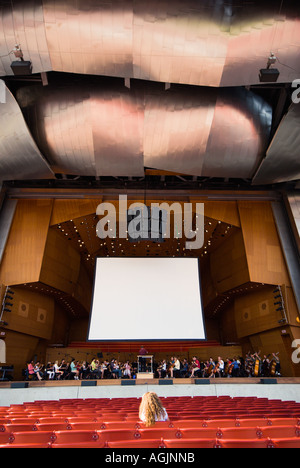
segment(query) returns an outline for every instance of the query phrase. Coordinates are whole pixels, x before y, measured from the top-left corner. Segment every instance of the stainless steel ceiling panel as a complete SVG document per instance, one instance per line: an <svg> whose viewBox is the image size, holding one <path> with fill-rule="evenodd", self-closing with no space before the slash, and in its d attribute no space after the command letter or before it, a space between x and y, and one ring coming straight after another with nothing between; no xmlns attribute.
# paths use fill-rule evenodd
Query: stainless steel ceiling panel
<svg viewBox="0 0 300 468"><path fill-rule="evenodd" d="M91 109L93 138L95 155L96 174L100 176L144 176L143 137L143 126L144 116L143 101L138 98L135 94L128 91L118 92L106 90L93 93L91 97Z"/></svg>
<svg viewBox="0 0 300 468"><path fill-rule="evenodd" d="M6 103L0 103L0 180L44 179L50 179L54 177L53 173L46 161L41 154L32 137L27 127L20 109L12 94L6 88Z"/></svg>
<svg viewBox="0 0 300 468"><path fill-rule="evenodd" d="M272 108L265 101L255 94L244 89L233 89L229 90L220 90L217 101L210 133L205 155L202 176L233 178L252 178L263 156L271 129L272 119Z"/></svg>
<svg viewBox="0 0 300 468"><path fill-rule="evenodd" d="M165 93L158 96L147 96L145 107L144 138L144 156L145 166L157 169L195 175L202 175L202 170L215 109L217 93L213 90L180 93L172 92Z"/></svg>
<svg viewBox="0 0 300 468"><path fill-rule="evenodd" d="M19 0L8 2L1 0L0 5L0 76L13 74L10 66L12 55L8 55L17 43L21 44L25 59L32 60L34 73L52 70L73 73L113 76L204 86L239 86L259 83L259 70L265 67L271 50L279 59L276 65L281 73L277 82L290 82L299 77L300 49L300 14L297 2L277 0L273 2L255 0L251 2L233 2L202 0L147 1L143 0L34 0L27 2Z"/></svg>
<svg viewBox="0 0 300 468"><path fill-rule="evenodd" d="M300 154L299 150L300 146L300 104L292 104L288 112L281 123L266 154L265 158L262 162L253 181L254 185L279 183L283 182L299 180L300 178Z"/></svg>
<svg viewBox="0 0 300 468"><path fill-rule="evenodd" d="M270 17L269 21L262 16L259 20L249 18L247 26L239 30L236 35L229 37L226 60L220 85L223 86L236 86L254 84L259 84L259 70L266 67L267 63L267 59L271 51L275 54L278 60L274 67L278 68L280 74L278 79L278 83L291 82L299 76L300 70L300 27L299 10L298 13L298 18L288 18L285 16L281 16L274 18Z"/></svg>
<svg viewBox="0 0 300 468"><path fill-rule="evenodd" d="M158 2L148 2L144 1L134 2L134 25L133 56L135 77L155 81L201 85L218 86L220 82L226 57L228 36L222 32L222 13L219 6L220 2L213 3L206 1L201 2L176 0L171 3L165 0Z"/></svg>
<svg viewBox="0 0 300 468"><path fill-rule="evenodd" d="M132 37L133 17L132 2L126 1L99 0L95 1L87 0L65 1L43 0L48 45L54 70L67 72L129 77L133 77L132 62Z"/></svg>
<svg viewBox="0 0 300 468"><path fill-rule="evenodd" d="M30 126L39 146L50 162L55 173L89 176L144 176L144 166L142 146L143 140L143 102L138 99L123 86L122 91L108 90L88 87L89 91L84 90L79 86L72 87L64 87L58 90L49 88L36 88L36 94L32 93L32 88L21 89L18 93L18 100L27 117Z"/></svg>
<svg viewBox="0 0 300 468"><path fill-rule="evenodd" d="M30 87L19 90L17 98L40 149L50 162L54 172L78 175L105 176L144 176L144 167L198 176L251 178L262 157L262 152L268 140L272 118L271 109L262 99L249 91L241 90L229 92L215 88L180 88L163 91L158 85L131 90L121 85L105 86L84 80L82 86L62 86L58 89L51 87Z"/></svg>
<svg viewBox="0 0 300 468"><path fill-rule="evenodd" d="M28 2L23 2L20 0L15 0L12 2L0 2L0 76L9 75L13 74L10 66L12 61L15 60L14 54L10 53L16 45L20 44L23 54L25 60L31 60L33 67L33 73L38 73L52 70L50 55L47 43L42 0L32 0Z"/></svg>

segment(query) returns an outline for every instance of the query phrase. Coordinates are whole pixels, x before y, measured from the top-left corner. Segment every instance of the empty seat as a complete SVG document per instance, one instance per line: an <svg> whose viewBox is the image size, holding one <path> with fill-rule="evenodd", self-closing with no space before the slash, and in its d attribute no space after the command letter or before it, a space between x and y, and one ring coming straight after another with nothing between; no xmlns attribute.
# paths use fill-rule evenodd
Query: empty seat
<svg viewBox="0 0 300 468"><path fill-rule="evenodd" d="M42 431L46 432L53 431L58 431L71 430L72 428L73 427L69 424L71 423L63 422L55 422L51 423L39 423L35 426L38 431Z"/></svg>
<svg viewBox="0 0 300 468"><path fill-rule="evenodd" d="M299 441L300 439L300 427L291 425L292 426L275 426L271 425L273 426L268 426L262 427L260 428L264 437L283 439L284 438L292 438L299 437Z"/></svg>
<svg viewBox="0 0 300 468"><path fill-rule="evenodd" d="M69 441L61 444L57 443L52 443L51 448L63 449L72 448L79 448L83 449L92 448L97 449L106 447L105 443L101 440L96 440L98 441L88 442L89 441L83 442L76 442L75 444Z"/></svg>
<svg viewBox="0 0 300 468"><path fill-rule="evenodd" d="M300 425L300 420L297 418L292 418L294 417L288 418L284 418L270 417L267 421L268 425L281 426L281 425L285 426L290 425ZM267 425L265 424L260 424L263 425Z"/></svg>
<svg viewBox="0 0 300 468"><path fill-rule="evenodd" d="M26 424L24 423L22 424L14 423L12 424L8 424L4 426L4 427L6 431L11 433L14 432L27 432L37 430L37 428L35 424L30 423Z"/></svg>
<svg viewBox="0 0 300 468"><path fill-rule="evenodd" d="M273 446L272 442L268 439L232 439L234 440L226 439L218 439L215 445L219 448L231 448L229 449L236 448L270 448Z"/></svg>
<svg viewBox="0 0 300 468"><path fill-rule="evenodd" d="M273 443L275 448L300 448L300 438L272 438L272 443Z"/></svg>
<svg viewBox="0 0 300 468"><path fill-rule="evenodd" d="M221 440L222 439L248 439L263 438L263 433L261 429L257 427L236 427L232 428L223 428L218 430L217 435L216 437Z"/></svg>
<svg viewBox="0 0 300 468"><path fill-rule="evenodd" d="M167 449L168 448L173 448L171 449L178 448L214 448L216 445L216 439L195 439L191 438L193 439L173 439L167 440L169 439L164 439L163 441Z"/></svg>
<svg viewBox="0 0 300 468"><path fill-rule="evenodd" d="M35 444L25 443L27 444L14 444L0 445L0 448L5 448L22 449L45 448L51 448L51 443L47 443Z"/></svg>
<svg viewBox="0 0 300 468"><path fill-rule="evenodd" d="M107 443L107 447L116 449L117 448L153 448L151 449L157 448L164 447L160 439L138 439L134 440L130 440L130 442L127 440L110 441Z"/></svg>
<svg viewBox="0 0 300 468"><path fill-rule="evenodd" d="M52 431L48 432L44 431L29 431L27 432L20 432L8 433L9 437L9 439L8 443L13 444L19 445L32 444L47 444L53 442L53 441L55 437L53 432Z"/></svg>
<svg viewBox="0 0 300 468"><path fill-rule="evenodd" d="M79 431L71 430L67 430L65 431L56 431L53 436L52 443L56 445L62 445L77 446L78 444L93 443L97 442L102 443L98 434L97 431L91 430L83 430Z"/></svg>
<svg viewBox="0 0 300 468"><path fill-rule="evenodd" d="M154 427L137 429L139 430L137 432L136 430L136 434L135 438L150 439L159 439L163 438L170 439L174 439L181 438L182 434L180 430L176 428L162 427L158 427L155 425Z"/></svg>

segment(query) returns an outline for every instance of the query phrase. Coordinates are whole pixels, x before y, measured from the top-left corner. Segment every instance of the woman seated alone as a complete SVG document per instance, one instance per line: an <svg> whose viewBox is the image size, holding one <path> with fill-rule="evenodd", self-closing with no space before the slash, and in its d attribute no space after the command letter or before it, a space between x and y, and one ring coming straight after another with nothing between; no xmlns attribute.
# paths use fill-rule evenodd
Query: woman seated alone
<svg viewBox="0 0 300 468"><path fill-rule="evenodd" d="M155 392L148 392L143 395L139 410L139 416L140 420L144 422L145 426L148 427L155 425L155 422L161 421L165 421L169 420L167 412L163 406L161 401Z"/></svg>

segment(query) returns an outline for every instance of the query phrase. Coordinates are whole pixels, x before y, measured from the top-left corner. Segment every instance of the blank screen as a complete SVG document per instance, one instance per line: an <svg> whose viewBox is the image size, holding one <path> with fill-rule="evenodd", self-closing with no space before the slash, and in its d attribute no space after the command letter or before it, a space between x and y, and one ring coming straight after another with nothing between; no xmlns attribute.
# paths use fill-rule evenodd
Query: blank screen
<svg viewBox="0 0 300 468"><path fill-rule="evenodd" d="M127 340L197 340L205 339L198 259L190 258L97 258L96 263L94 290L88 337L88 341Z"/></svg>

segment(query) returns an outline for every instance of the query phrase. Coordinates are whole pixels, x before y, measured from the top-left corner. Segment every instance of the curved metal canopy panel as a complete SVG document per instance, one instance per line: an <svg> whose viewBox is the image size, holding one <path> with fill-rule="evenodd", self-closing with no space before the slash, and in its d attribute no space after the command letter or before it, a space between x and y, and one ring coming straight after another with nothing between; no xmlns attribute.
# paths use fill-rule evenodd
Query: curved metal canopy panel
<svg viewBox="0 0 300 468"><path fill-rule="evenodd" d="M281 63L277 63L280 73L279 82L290 82L299 77L300 49L300 18L298 2L287 0L266 1L259 0L247 1L203 0L159 0L154 1L138 0L33 0L27 3L21 0L5 1L0 2L0 76L12 74L10 53L16 44L20 44L24 54L24 59L33 61L33 73L51 71L124 77L164 82L206 86L239 86L259 83L259 70L265 67L270 51L276 54Z"/></svg>
<svg viewBox="0 0 300 468"><path fill-rule="evenodd" d="M162 91L160 86L153 86L141 89L128 89L123 86L113 86L90 85L84 80L86 86L62 86L54 89L50 86L21 88L17 94L17 98L33 134L40 149L50 163L54 172L77 175L96 176L143 176L145 167L198 176L251 178L258 166L263 156L269 136L272 119L271 107L261 98L252 92L243 89L229 90L183 87Z"/></svg>
<svg viewBox="0 0 300 468"><path fill-rule="evenodd" d="M0 102L0 180L44 179L49 179L54 178L54 174L40 152L33 139L24 120L22 113L16 101L8 89L5 86L5 102Z"/></svg>
<svg viewBox="0 0 300 468"><path fill-rule="evenodd" d="M295 181L300 179L300 155L299 151L300 145L300 104L292 104L287 114L282 121L262 163L253 181L254 185L277 183L289 181Z"/></svg>

